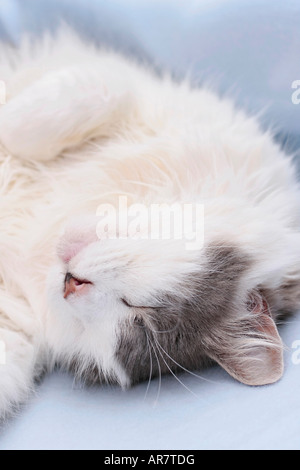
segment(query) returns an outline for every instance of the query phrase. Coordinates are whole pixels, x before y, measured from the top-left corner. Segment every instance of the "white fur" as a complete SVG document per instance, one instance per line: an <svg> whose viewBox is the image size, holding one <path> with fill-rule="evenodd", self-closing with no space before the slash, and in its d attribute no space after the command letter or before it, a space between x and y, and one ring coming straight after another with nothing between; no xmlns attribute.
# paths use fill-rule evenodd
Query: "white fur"
<svg viewBox="0 0 300 470"><path fill-rule="evenodd" d="M0 414L9 411L12 405L21 402L31 389L34 375L46 352L52 362L58 359L66 364L79 355L86 366L92 360L101 366L105 374L113 372L122 386L128 385L128 377L113 357L118 321L129 313L119 299L126 294L133 303L154 302L161 289L172 292L182 277L198 269L201 254L184 250L181 242L151 243L119 241L117 247L108 240L88 243L67 265L56 255L58 243L62 251L72 243L72 237L86 238L87 234L80 217L85 214L95 215L99 203L116 203L120 194L127 195L132 203L205 202L205 241L243 246L258 261L245 281L245 291L261 284L279 286L285 278L300 277L299 194L292 163L273 142L270 133L261 131L256 120L235 109L230 100L220 99L208 90L192 88L188 82L176 84L167 76L159 80L153 73L111 52L99 51L67 32L62 32L55 42L47 38L32 50L26 39L17 53L2 47L1 79L7 83L8 101L0 110L0 337L7 345L7 366L0 366ZM64 275L68 270L95 283L86 297L64 300L62 295ZM71 219L75 221L61 240L61 235Z"/></svg>

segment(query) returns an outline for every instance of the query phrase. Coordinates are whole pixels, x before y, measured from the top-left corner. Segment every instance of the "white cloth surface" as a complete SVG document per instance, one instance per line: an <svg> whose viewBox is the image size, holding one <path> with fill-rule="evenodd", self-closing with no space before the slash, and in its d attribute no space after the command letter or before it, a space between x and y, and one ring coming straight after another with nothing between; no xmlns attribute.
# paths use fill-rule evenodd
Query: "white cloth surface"
<svg viewBox="0 0 300 470"><path fill-rule="evenodd" d="M163 378L159 392L159 379L153 381L147 394L147 384L142 384L126 392L114 387L80 388L73 383L73 378L59 372L47 377L28 406L13 420L5 425L0 438L0 450L34 449L157 449L161 450L198 449L272 449L300 450L300 365L293 364L293 356L296 352L292 348L295 341L300 339L300 315L290 319L281 330L287 349L285 357L286 372L283 379L275 385L251 388L236 382L218 367L199 372L203 379L185 374L179 376L180 380L190 391L172 377Z"/></svg>
<svg viewBox="0 0 300 470"><path fill-rule="evenodd" d="M288 320L288 324L282 327L282 335L287 346L285 376L277 385L258 388L250 388L237 383L218 367L199 372L204 380L185 374L178 378L190 391L172 377L163 378L159 392L159 380L153 381L146 397L147 383L126 392L110 387L83 389L73 384L72 378L62 373L55 373L45 378L30 403L0 430L0 449L256 449L300 449L300 366L293 363L293 343L300 338L300 315ZM158 66L166 66L181 75L189 71L197 79L200 73L204 78L215 81L222 90L231 90L240 104L253 111L268 106L265 123L276 126L281 135L296 142L300 134L300 107L291 103L291 83L300 78L299 60L300 46L300 5L298 0L275 1L263 0L220 0L184 2L180 0L111 0L107 2L100 0L45 0L37 2L33 0L0 0L0 37L17 43L23 30L42 32L48 27L57 25L59 16L66 18L79 29L101 42L112 43L155 61Z"/></svg>

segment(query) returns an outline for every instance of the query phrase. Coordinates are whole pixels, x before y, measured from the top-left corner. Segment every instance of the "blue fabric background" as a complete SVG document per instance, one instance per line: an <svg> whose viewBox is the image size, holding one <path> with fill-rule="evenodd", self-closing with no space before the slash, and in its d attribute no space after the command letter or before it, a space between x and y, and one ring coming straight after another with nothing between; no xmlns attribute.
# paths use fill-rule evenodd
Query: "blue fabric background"
<svg viewBox="0 0 300 470"><path fill-rule="evenodd" d="M209 81L222 92L230 92L238 104L255 113L264 108L263 124L274 128L282 142L294 151L300 148L300 105L291 104L292 82L300 78L300 0L209 0L109 0L0 0L0 38L17 44L24 30L40 34L47 28L56 29L61 17L96 42L111 45L155 63L158 68L167 67L180 77L189 73L195 82ZM20 414L1 429L0 449L133 449L137 448L174 449L300 449L300 366L292 363L293 342L300 339L300 316L298 315L282 327L282 334L288 349L286 353L286 373L284 379L273 387L249 388L235 382L218 367L202 372L203 380L185 374L179 378L192 392L188 391L173 378L163 378L160 394L158 381L153 381L146 397L146 384L141 385L126 393L114 388L106 387L87 390L74 385L71 378L60 373L47 377L30 403Z"/></svg>

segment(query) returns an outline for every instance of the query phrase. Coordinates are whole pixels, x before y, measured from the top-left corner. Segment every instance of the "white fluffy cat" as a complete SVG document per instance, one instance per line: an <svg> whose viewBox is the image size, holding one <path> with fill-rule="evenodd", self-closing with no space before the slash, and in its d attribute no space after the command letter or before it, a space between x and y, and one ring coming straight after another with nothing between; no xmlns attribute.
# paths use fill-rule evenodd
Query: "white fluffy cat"
<svg viewBox="0 0 300 470"><path fill-rule="evenodd" d="M292 162L273 141L270 134L261 131L256 120L235 109L230 100L219 98L208 90L192 88L188 82L176 83L112 52L103 51L86 44L69 32L62 32L55 40L46 39L34 46L25 41L17 52L1 45L0 79L6 83L7 103L0 108L0 339L4 355L0 370L0 414L4 416L25 399L41 372L57 364L68 368L87 381L109 381L125 387L158 374L199 368L215 360L233 376L247 385L261 385L276 382L283 374L283 347L275 323L279 317L297 309L300 304L300 196ZM189 203L205 205L204 246L196 250L187 250L183 240L132 239L101 237L96 213L100 204L118 205L119 196L126 196L130 204Z"/></svg>

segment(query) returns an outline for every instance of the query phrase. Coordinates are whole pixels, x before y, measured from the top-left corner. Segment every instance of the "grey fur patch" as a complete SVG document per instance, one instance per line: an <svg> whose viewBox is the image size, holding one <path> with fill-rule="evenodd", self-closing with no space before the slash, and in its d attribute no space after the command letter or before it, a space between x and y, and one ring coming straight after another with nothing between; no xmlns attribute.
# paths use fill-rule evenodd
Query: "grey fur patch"
<svg viewBox="0 0 300 470"><path fill-rule="evenodd" d="M208 352L212 331L217 338L228 319L235 312L241 278L251 264L249 257L245 255L236 247L212 246L206 250L207 266L199 270L199 274L191 276L188 282L183 281L184 295L163 298L163 306L158 309L133 309L129 318L121 324L119 328L120 334L116 354L116 358L125 370L132 384L163 374L172 372L177 373L183 369L193 370L201 368L211 363Z"/></svg>
<svg viewBox="0 0 300 470"><path fill-rule="evenodd" d="M83 363L80 357L74 357L72 360L65 368L76 376L74 377L88 386L91 386L99 384L106 384L111 385L118 384L118 378L112 373L108 375L103 373L102 369L95 363L91 362L88 367L83 367Z"/></svg>
<svg viewBox="0 0 300 470"><path fill-rule="evenodd" d="M300 308L300 279L294 280L288 280L282 284L279 290L280 304L280 308L281 312L286 312L293 313Z"/></svg>
<svg viewBox="0 0 300 470"><path fill-rule="evenodd" d="M300 279L293 279L284 281L279 288L275 289L266 288L262 287L261 290L262 293L268 302L274 318L278 319L294 313L300 308Z"/></svg>

